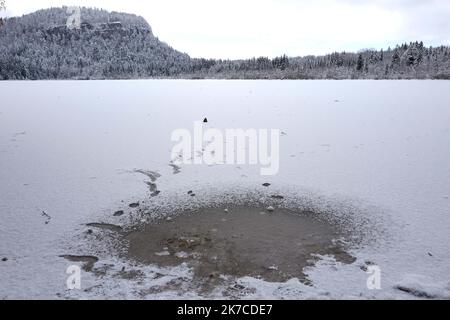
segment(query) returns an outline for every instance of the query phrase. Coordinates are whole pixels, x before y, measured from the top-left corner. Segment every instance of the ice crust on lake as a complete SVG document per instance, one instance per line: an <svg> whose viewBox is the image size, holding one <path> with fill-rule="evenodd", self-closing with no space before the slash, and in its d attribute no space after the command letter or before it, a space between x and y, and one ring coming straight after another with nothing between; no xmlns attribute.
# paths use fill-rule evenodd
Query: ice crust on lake
<svg viewBox="0 0 450 320"><path fill-rule="evenodd" d="M308 286L295 279L282 283L271 283L248 277L232 280L233 286L217 289L205 296L211 298L364 299L370 298L449 299L450 249L450 83L446 81L149 81L77 81L0 82L0 129L0 299L27 298L138 298L153 299L206 297L192 288L192 273L186 265L170 268L135 265L108 256L109 244L95 252L87 252L86 223L107 223L124 227L137 223L145 223L148 218L142 210L155 206L157 212L169 213L174 206L199 206L216 201L220 205L226 199L249 199L269 205L300 205L328 212L330 218L363 235L364 241L350 250L358 261L346 266L325 255L306 272L313 285ZM181 166L175 171L170 162L171 132L179 128L192 130L193 122L206 118L210 128L273 128L282 130L280 172L274 177L260 177L258 166ZM82 272L83 291L66 290L66 268L72 264L60 255L98 255L93 273ZM363 270L374 264L381 268L381 290L369 290L365 284L369 275ZM279 203L269 200L271 194L283 195L285 199ZM92 228L94 238L111 231ZM125 214L113 217L121 209Z"/></svg>

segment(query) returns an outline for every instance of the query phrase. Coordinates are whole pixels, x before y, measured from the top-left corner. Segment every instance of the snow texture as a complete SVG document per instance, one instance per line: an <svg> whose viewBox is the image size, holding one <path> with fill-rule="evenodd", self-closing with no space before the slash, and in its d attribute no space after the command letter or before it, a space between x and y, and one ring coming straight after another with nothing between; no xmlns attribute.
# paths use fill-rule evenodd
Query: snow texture
<svg viewBox="0 0 450 320"><path fill-rule="evenodd" d="M225 287L216 289L204 298L371 299L375 298L438 299L449 298L450 251L450 189L450 125L450 86L446 81L196 81L174 81L48 82L0 82L0 129L0 299L27 298L109 298L132 299L197 298L201 296L191 281L192 273L186 265L168 269L138 265L117 259L112 254L114 240L94 249L90 240L110 231L92 228L89 235L87 223L108 223L125 227L147 221L152 216L138 210L153 207L155 212L166 216L173 208L229 203L236 200L268 205L317 209L324 212L324 217L344 226L358 239L348 245L357 261L350 265L341 264L328 257L321 257L316 265L306 270L312 285L306 285L295 279L282 283L269 283L254 278L230 279ZM202 121L206 116L209 122L204 126L220 128L275 128L282 129L280 173L272 177L260 177L258 166L182 166L176 175L170 165L171 131L180 128L191 129L194 121ZM66 290L67 267L72 264L60 255L92 255L100 257L92 273L82 272L82 292ZM367 266L376 265L381 269L381 290L367 290ZM156 183L160 194L151 197L148 182ZM285 196L279 203L269 197L273 193ZM155 182L142 172L159 174ZM122 209L123 215L113 216Z"/></svg>

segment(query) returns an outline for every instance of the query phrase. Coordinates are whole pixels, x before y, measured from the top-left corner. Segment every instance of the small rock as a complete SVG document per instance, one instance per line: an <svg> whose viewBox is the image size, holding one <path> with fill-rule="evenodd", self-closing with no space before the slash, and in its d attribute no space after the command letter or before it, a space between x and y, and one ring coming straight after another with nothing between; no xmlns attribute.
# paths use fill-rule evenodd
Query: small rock
<svg viewBox="0 0 450 320"><path fill-rule="evenodd" d="M190 195L191 197L195 197L197 195L195 193L191 193Z"/></svg>
<svg viewBox="0 0 450 320"><path fill-rule="evenodd" d="M428 251L428 255L431 257L433 257L433 254L429 252Z"/></svg>
<svg viewBox="0 0 450 320"><path fill-rule="evenodd" d="M224 212L227 213L230 211L227 209L225 209Z"/></svg>
<svg viewBox="0 0 450 320"><path fill-rule="evenodd" d="M191 189L189 192L188 190L188 195L194 194L193 193L193 191Z"/></svg>
<svg viewBox="0 0 450 320"><path fill-rule="evenodd" d="M206 118L204 118L203 122L206 123L208 123L208 119Z"/></svg>
<svg viewBox="0 0 450 320"><path fill-rule="evenodd" d="M88 229L87 232L87 234L93 234L93 230L92 229Z"/></svg>
<svg viewBox="0 0 450 320"><path fill-rule="evenodd" d="M274 210L276 209L272 206L269 206L267 209L267 211L272 212L276 211Z"/></svg>
<svg viewBox="0 0 450 320"><path fill-rule="evenodd" d="M269 183L264 183L263 185L264 187L268 187L272 185Z"/></svg>
<svg viewBox="0 0 450 320"><path fill-rule="evenodd" d="M167 221L171 221L174 220L170 217L167 217L166 220Z"/></svg>
<svg viewBox="0 0 450 320"><path fill-rule="evenodd" d="M283 200L285 198L283 196L279 195L272 195L271 198L279 200Z"/></svg>
<svg viewBox="0 0 450 320"><path fill-rule="evenodd" d="M8 257L7 259L6 257L2 259L2 262L7 262L8 261Z"/></svg>
<svg viewBox="0 0 450 320"><path fill-rule="evenodd" d="M117 210L114 214L115 217L118 217L124 215L124 211L122 210L118 211Z"/></svg>
<svg viewBox="0 0 450 320"><path fill-rule="evenodd" d="M133 203L129 204L130 209L131 208L135 208L139 207L140 203L139 205L139 201L138 203Z"/></svg>

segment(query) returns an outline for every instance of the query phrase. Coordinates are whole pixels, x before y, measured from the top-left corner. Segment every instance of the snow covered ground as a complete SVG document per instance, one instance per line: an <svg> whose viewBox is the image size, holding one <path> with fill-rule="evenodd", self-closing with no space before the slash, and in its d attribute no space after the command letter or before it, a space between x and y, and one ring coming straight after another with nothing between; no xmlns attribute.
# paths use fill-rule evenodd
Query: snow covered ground
<svg viewBox="0 0 450 320"><path fill-rule="evenodd" d="M295 279L282 283L271 283L248 277L237 279L235 288L219 288L207 297L218 298L231 291L230 297L249 298L327 299L416 298L450 298L450 83L446 81L72 81L0 82L0 299L27 298L142 298L153 299L186 297L195 299L200 294L190 290L150 290L178 281L188 284L192 273L184 264L167 270L153 266L131 266L109 254L107 247L101 252L89 252L84 233L86 223L102 221L116 223L112 214L119 209L129 210L128 203L143 201L169 207L185 201L187 190L196 190L200 201L214 201L224 196L256 191L266 181L288 198L298 196L318 207L353 216L348 222L350 228L372 229L374 237L369 237L364 245L352 248L351 252L358 260L353 264L343 265L326 256L314 267L306 270L313 286L307 286ZM176 176L170 166L171 134L174 129L183 128L192 130L193 122L208 118L208 127L227 128L273 128L282 130L280 173L272 177L261 177L258 166L184 166ZM97 271L105 270L100 276L87 272L83 273L83 291L66 291L67 267L72 263L58 256L68 254L96 254L101 259L96 264ZM159 171L158 185L161 195L150 201L144 175L134 173L135 169ZM366 269L375 264L381 269L381 290L368 290ZM139 269L145 276L138 280L118 276L123 266ZM364 226L350 225L365 220Z"/></svg>

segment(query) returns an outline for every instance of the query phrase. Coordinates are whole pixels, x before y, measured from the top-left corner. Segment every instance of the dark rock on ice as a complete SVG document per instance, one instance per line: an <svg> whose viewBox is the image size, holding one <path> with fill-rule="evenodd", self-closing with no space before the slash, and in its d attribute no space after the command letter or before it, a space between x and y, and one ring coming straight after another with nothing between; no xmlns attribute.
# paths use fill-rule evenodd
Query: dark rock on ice
<svg viewBox="0 0 450 320"><path fill-rule="evenodd" d="M124 211L122 210L118 211L117 210L114 214L115 217L118 217L124 215Z"/></svg>

